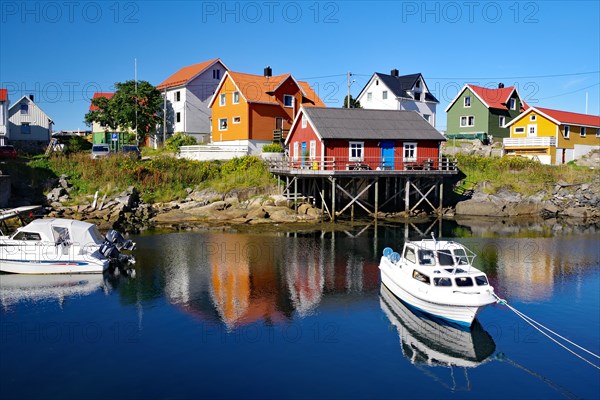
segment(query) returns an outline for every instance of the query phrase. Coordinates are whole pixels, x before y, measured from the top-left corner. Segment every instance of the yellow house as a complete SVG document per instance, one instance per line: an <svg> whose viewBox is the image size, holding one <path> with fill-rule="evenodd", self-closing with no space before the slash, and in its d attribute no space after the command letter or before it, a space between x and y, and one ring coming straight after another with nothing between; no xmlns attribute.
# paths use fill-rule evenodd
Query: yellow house
<svg viewBox="0 0 600 400"><path fill-rule="evenodd" d="M560 165L579 158L595 149L600 149L600 116L589 115L537 107L531 107L504 126L510 129L510 137L504 139L505 155L513 155L539 159L544 164Z"/></svg>

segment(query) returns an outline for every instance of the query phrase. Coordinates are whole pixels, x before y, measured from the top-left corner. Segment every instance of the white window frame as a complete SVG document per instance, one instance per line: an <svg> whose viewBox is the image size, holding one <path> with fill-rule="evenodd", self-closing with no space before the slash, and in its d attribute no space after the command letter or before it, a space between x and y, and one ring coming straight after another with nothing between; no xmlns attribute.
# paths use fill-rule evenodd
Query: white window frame
<svg viewBox="0 0 600 400"><path fill-rule="evenodd" d="M564 127L563 134L563 138L568 139L570 136L570 125L565 125Z"/></svg>
<svg viewBox="0 0 600 400"><path fill-rule="evenodd" d="M382 91L382 99L385 100L388 98L388 91L386 90L384 91Z"/></svg>
<svg viewBox="0 0 600 400"><path fill-rule="evenodd" d="M580 137L585 138L587 135L587 131L586 127L580 127Z"/></svg>
<svg viewBox="0 0 600 400"><path fill-rule="evenodd" d="M525 128L523 127L516 127L515 125L513 132L515 134L525 134L526 132L525 133ZM519 131L516 130L521 130Z"/></svg>
<svg viewBox="0 0 600 400"><path fill-rule="evenodd" d="M530 137L537 137L537 124L528 124L527 127L527 136Z"/></svg>
<svg viewBox="0 0 600 400"><path fill-rule="evenodd" d="M239 93L238 91L234 91L232 95L232 104L239 104Z"/></svg>
<svg viewBox="0 0 600 400"><path fill-rule="evenodd" d="M461 116L460 119L460 127L473 127L474 125L474 116ZM469 121L471 118L472 123L470 124L469 125ZM465 123L463 125L463 118L465 119Z"/></svg>
<svg viewBox="0 0 600 400"><path fill-rule="evenodd" d="M236 117L232 117L232 124L240 124L241 122L241 117L239 116L234 116Z"/></svg>
<svg viewBox="0 0 600 400"><path fill-rule="evenodd" d="M283 97L283 101L284 107L286 107L290 108L294 107L294 100L295 100L294 96L286 94L284 94ZM291 103L290 105L286 105L286 100L287 98L291 98Z"/></svg>
<svg viewBox="0 0 600 400"><path fill-rule="evenodd" d="M367 101L370 101L368 102L372 101L372 92L367 92Z"/></svg>
<svg viewBox="0 0 600 400"><path fill-rule="evenodd" d="M298 143L297 141L293 143L293 151L294 149L293 155L293 159L294 161L298 161L300 158L300 156L299 151L300 153L299 141Z"/></svg>
<svg viewBox="0 0 600 400"><path fill-rule="evenodd" d="M405 142L403 145L403 161L406 162L413 162L417 160L417 142ZM407 156L407 151L413 152L412 156Z"/></svg>
<svg viewBox="0 0 600 400"><path fill-rule="evenodd" d="M309 156L310 160L315 160L316 158L316 140L311 140L309 144Z"/></svg>
<svg viewBox="0 0 600 400"><path fill-rule="evenodd" d="M423 114L422 116L427 122L431 123L431 116L433 115L429 114Z"/></svg>
<svg viewBox="0 0 600 400"><path fill-rule="evenodd" d="M516 99L514 98L510 98L509 101L509 108L512 110L516 110Z"/></svg>
<svg viewBox="0 0 600 400"><path fill-rule="evenodd" d="M504 126L506 122L506 117L504 116L499 116L499 127L504 127Z"/></svg>
<svg viewBox="0 0 600 400"><path fill-rule="evenodd" d="M471 96L465 96L464 98L464 102L463 104L464 108L470 108L471 106Z"/></svg>
<svg viewBox="0 0 600 400"><path fill-rule="evenodd" d="M533 114L531 115L530 116L530 121L532 121L532 122L537 120L537 115Z"/></svg>
<svg viewBox="0 0 600 400"><path fill-rule="evenodd" d="M349 161L364 161L364 141L350 141L349 144ZM353 150L355 153L354 157L353 155Z"/></svg>
<svg viewBox="0 0 600 400"><path fill-rule="evenodd" d="M219 118L218 121L218 125L219 131L226 131L228 128L228 118ZM223 120L225 122L225 126L226 127L222 128L222 124Z"/></svg>
<svg viewBox="0 0 600 400"><path fill-rule="evenodd" d="M307 126L307 120L305 115L303 115L301 119L301 126L302 128L306 128Z"/></svg>
<svg viewBox="0 0 600 400"><path fill-rule="evenodd" d="M226 104L226 93L221 93L219 97L219 105L221 106L225 106Z"/></svg>

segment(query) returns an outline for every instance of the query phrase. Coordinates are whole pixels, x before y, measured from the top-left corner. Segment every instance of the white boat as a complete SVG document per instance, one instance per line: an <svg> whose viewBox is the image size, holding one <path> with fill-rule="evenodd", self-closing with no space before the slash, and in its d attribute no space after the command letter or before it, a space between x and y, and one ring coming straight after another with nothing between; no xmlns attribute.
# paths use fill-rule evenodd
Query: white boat
<svg viewBox="0 0 600 400"><path fill-rule="evenodd" d="M379 267L383 284L397 297L417 309L461 326L470 326L482 307L496 302L494 291L484 273L471 265L476 255L459 243L453 241L425 240L418 241L407 241L400 255L389 247L384 250Z"/></svg>
<svg viewBox="0 0 600 400"><path fill-rule="evenodd" d="M136 246L133 242L124 239L122 235L113 230L109 231L105 237L100 233L95 225L85 222L67 219L37 219L23 227L19 228L10 236L0 236L0 272L27 274L58 274L101 273L118 264L134 263L133 257L121 253L121 250L132 250Z"/></svg>

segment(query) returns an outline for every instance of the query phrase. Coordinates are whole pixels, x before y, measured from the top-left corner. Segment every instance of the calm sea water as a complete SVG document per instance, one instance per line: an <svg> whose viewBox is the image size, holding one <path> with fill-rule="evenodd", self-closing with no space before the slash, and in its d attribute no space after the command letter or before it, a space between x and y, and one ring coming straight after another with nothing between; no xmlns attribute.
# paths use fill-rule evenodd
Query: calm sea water
<svg viewBox="0 0 600 400"><path fill-rule="evenodd" d="M470 332L438 324L412 312L381 287L377 265L383 247L400 247L406 236L414 238L431 228L439 234L439 224L413 226L381 224L376 228L359 226L340 231L245 233L211 232L157 233L134 238L138 242L136 278L89 276L63 277L28 277L0 274L0 398L476 398L600 398L600 371L577 359L530 327L504 306L493 305L484 309ZM600 273L599 234L591 232L558 236L535 228L502 231L487 225L465 228L444 222L442 233L466 244L479 255L476 265L487 273L497 292L513 306L588 349L600 354ZM586 354L596 365L600 360Z"/></svg>

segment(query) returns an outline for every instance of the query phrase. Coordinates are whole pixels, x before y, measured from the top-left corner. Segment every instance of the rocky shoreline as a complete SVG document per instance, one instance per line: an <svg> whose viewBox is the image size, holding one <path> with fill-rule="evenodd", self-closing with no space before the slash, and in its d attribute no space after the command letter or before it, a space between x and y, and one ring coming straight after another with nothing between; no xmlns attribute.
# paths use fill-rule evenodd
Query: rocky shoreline
<svg viewBox="0 0 600 400"><path fill-rule="evenodd" d="M64 205L72 201L70 195L72 187L67 176L61 176L56 185L47 195L49 217L64 217L88 221L97 224L101 230L113 228L126 232L138 232L152 228L184 229L191 226L250 225L306 223L319 223L326 219L320 209L306 203L298 205L297 210L293 202L280 195L268 193L259 193L255 190L239 190L224 194L209 190L187 190L188 195L185 199L166 203L146 204L141 201L139 192L132 186L115 197L98 196L88 203L79 205ZM559 182L546 192L527 197L507 190L501 190L493 194L486 194L486 183L478 185L468 199L460 201L444 210L443 217L457 219L467 217L508 218L525 216L542 218L550 223L557 219L570 218L585 224L598 222L600 218L600 182L573 185ZM413 217L401 213L381 214L377 217L392 220ZM418 212L417 217L427 216L424 212Z"/></svg>

